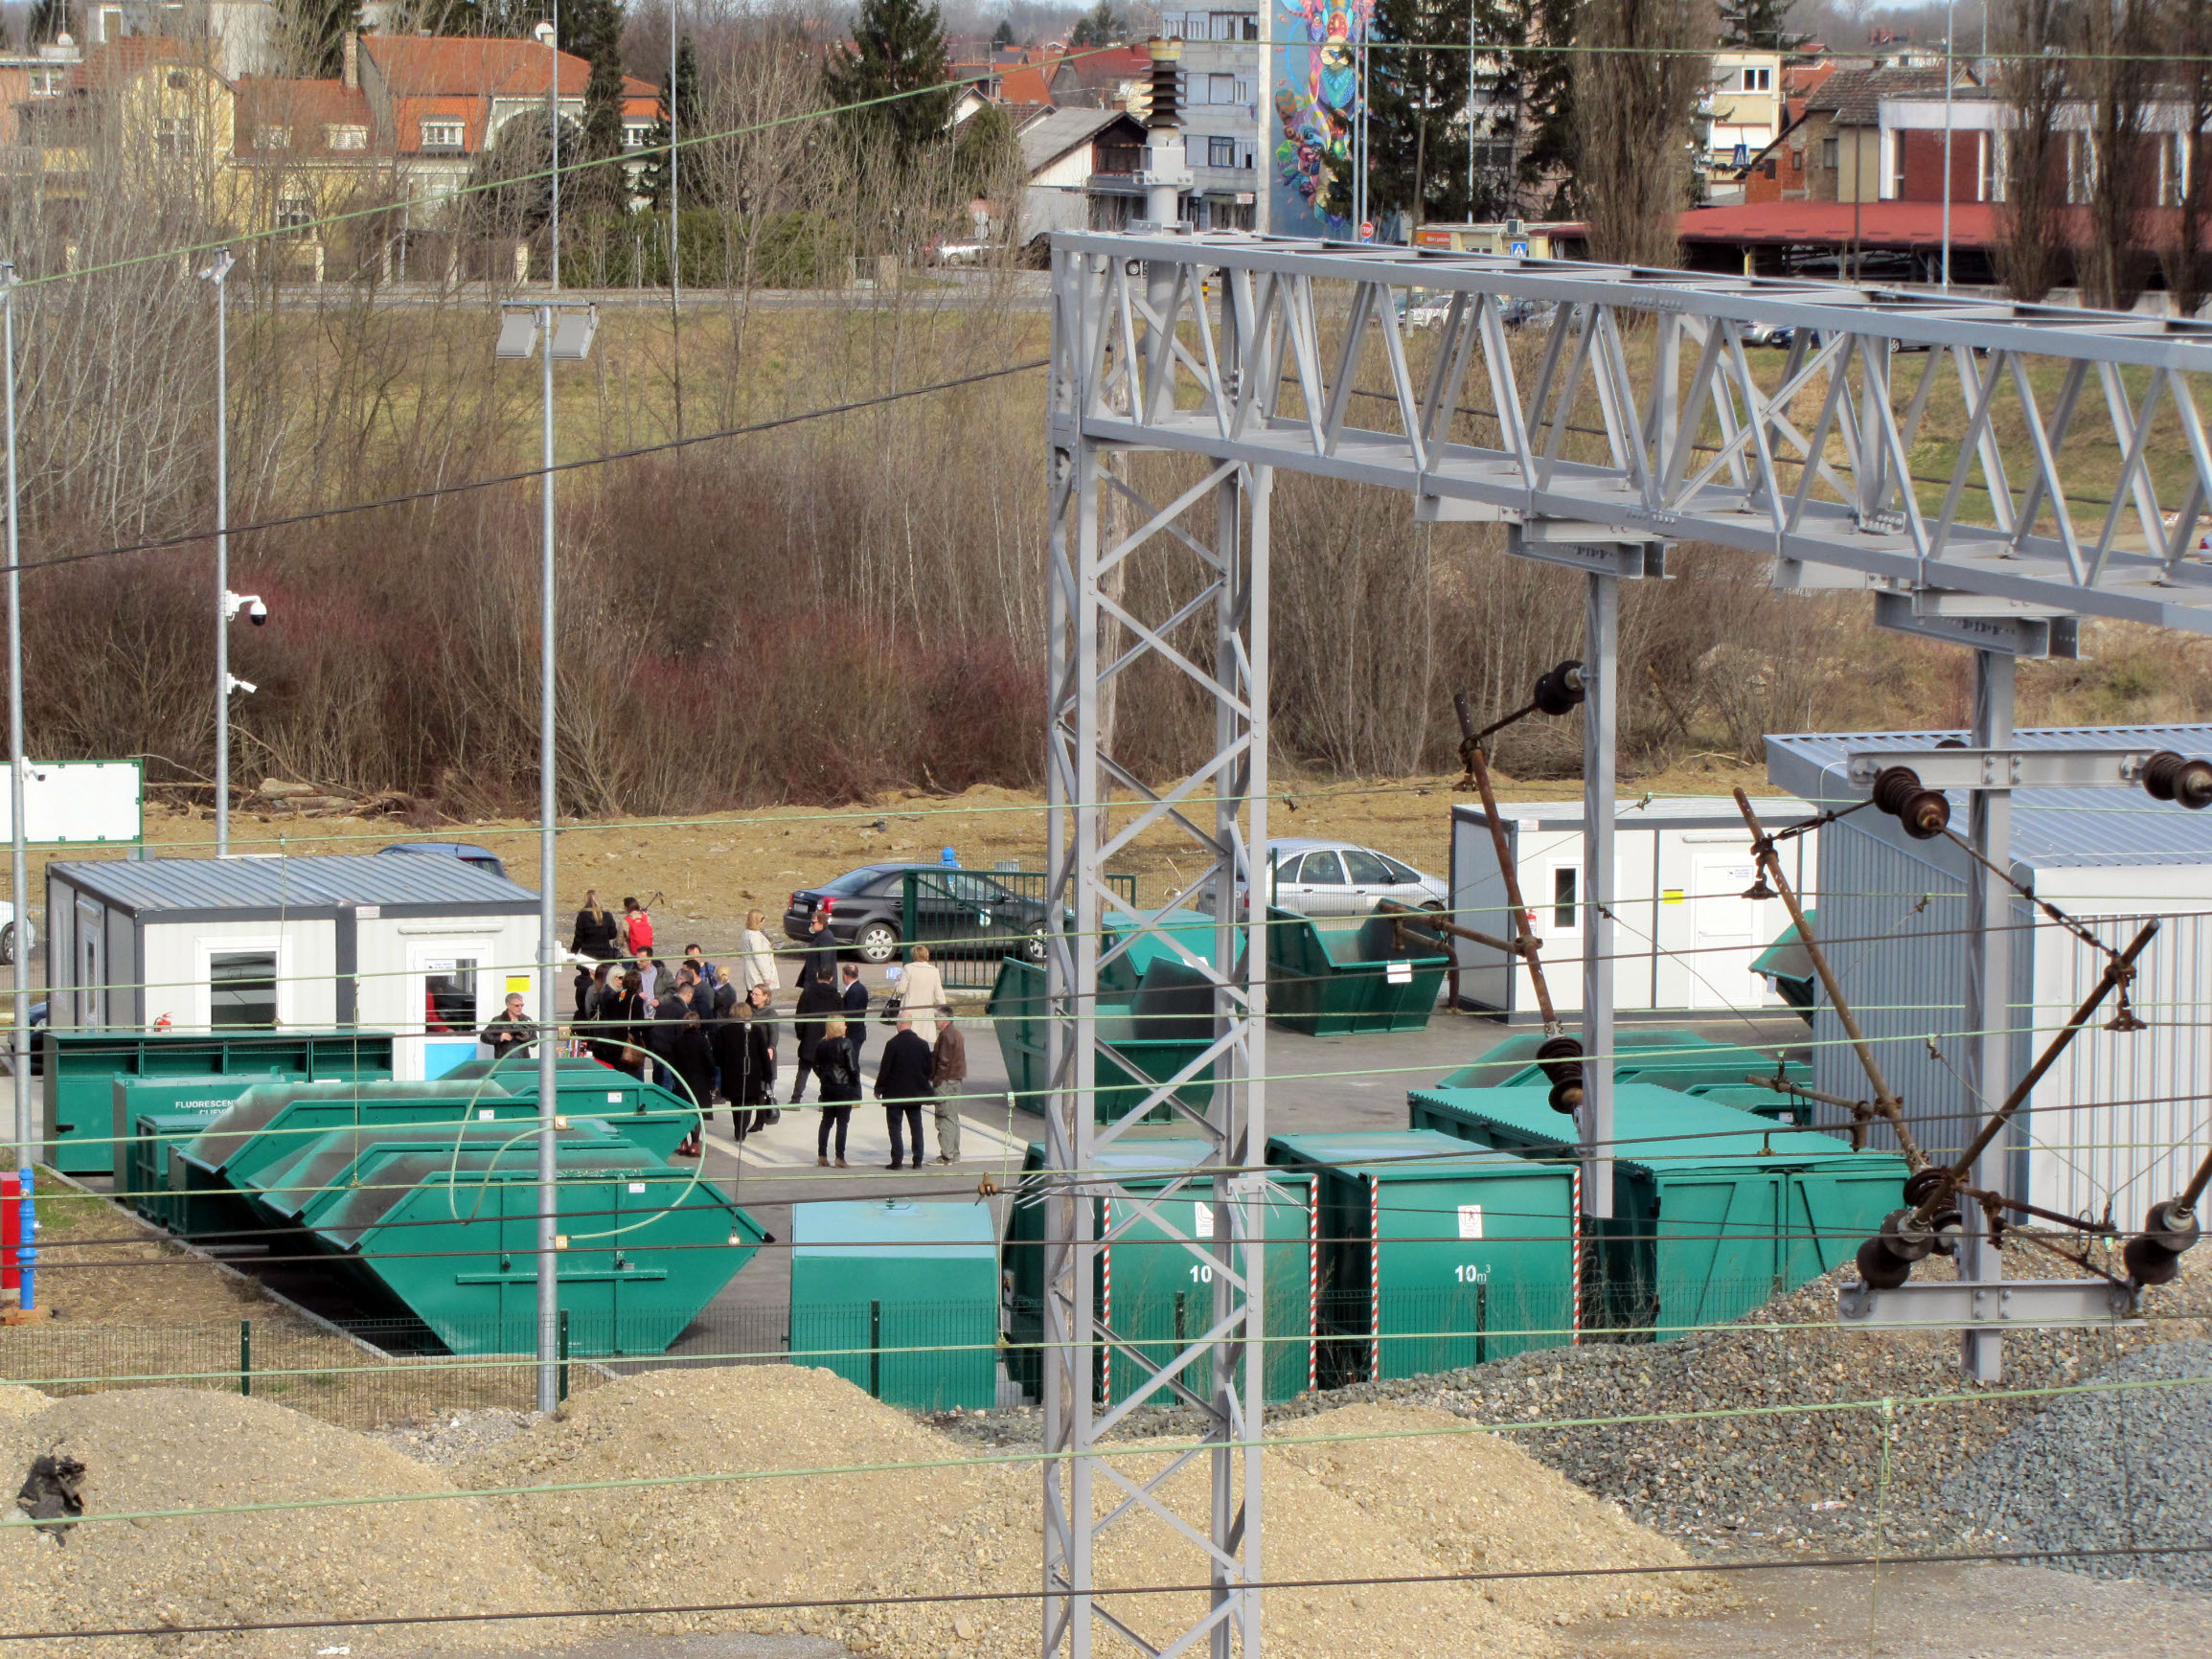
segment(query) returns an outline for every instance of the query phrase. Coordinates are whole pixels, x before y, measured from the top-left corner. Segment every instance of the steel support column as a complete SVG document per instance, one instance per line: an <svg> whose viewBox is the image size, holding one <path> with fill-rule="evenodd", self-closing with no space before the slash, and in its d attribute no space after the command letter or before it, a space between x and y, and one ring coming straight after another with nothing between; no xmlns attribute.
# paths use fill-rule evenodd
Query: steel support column
<svg viewBox="0 0 2212 1659"><path fill-rule="evenodd" d="M2015 935L2005 925L2011 915L2013 890L1995 871L2011 868L2011 790L1983 786L1971 791L1969 842L1994 867L1973 864L1967 872L1969 953L1965 1016L1968 1042L1964 1074L1979 1113L1993 1111L2010 1092L2010 1029L2014 1020L2010 966ZM2008 652L1974 651L1972 742L1982 749L2008 749L2012 742L2016 660ZM1994 1285L2003 1279L2003 1261L1978 1204L1961 1205L1965 1227L1958 1261L1961 1282ZM1973 1328L1962 1332L1961 1366L1968 1378L1994 1383L2001 1378L2001 1337L1997 1329ZM1984 1191L2012 1193L2012 1135L1992 1144L1971 1171L1973 1184Z"/></svg>
<svg viewBox="0 0 2212 1659"><path fill-rule="evenodd" d="M1202 310L1209 330L1219 325L1225 369L1233 375L1252 335L1247 290L1223 283L1218 308L1171 269L1133 272L1117 262L1062 254L1055 258L1052 386L1047 912L1068 919L1048 940L1044 1304L1041 1312L1045 1459L1043 1651L1090 1656L1106 1635L1137 1650L1259 1654L1261 1534L1258 1445L1264 1385L1265 884L1252 878L1266 840L1268 471L1234 463L1203 467L1167 457L1160 463L1166 500L1141 493L1153 476L1129 467L1126 476L1101 466L1109 446L1084 436L1081 414L1102 406L1143 410L1152 377L1170 375L1176 349L1173 317ZM1101 973L1141 935L1164 945L1213 985L1214 1040L1181 1072L1102 1124L1096 1110L1100 1056L1113 1053L1096 1005ZM1155 1363L1103 1320L1095 1292L1101 1249L1134 1224L1168 1235L1212 1284L1211 1320L1172 1356ZM1100 690L1119 674L1142 670L1177 675L1212 702L1212 749L1180 778L1161 785L1117 757L1115 734L1101 729ZM1212 1587L1204 1613L1182 1623L1160 1598L1117 1599L1100 1588L1099 1538L1142 1520L1190 1542ZM1206 1140L1204 1162L1165 1193L1129 1193L1099 1173L1099 1151L1163 1104ZM1195 877L1157 907L1133 912L1107 885L1108 869L1139 833L1168 827L1189 837L1200 854ZM1202 1412L1198 1449L1136 1463L1101 1443L1134 1407L1177 1403ZM1208 957L1158 928L1161 912L1209 899L1217 920ZM1212 1234L1184 1237L1158 1211L1171 1194L1205 1191L1215 1218ZM1147 580L1120 590L1167 597L1157 610L1117 596L1109 578L1127 559L1147 560ZM1102 496L1117 492L1132 529L1117 545L1102 538ZM1182 1499L1176 1476L1195 1466L1208 1471L1209 1502L1199 1511ZM1201 1114L1177 1098L1209 1066L1213 1090ZM1165 1562L1149 1548L1137 1580L1155 1580ZM1100 1199L1112 1200L1102 1237Z"/></svg>
<svg viewBox="0 0 2212 1659"><path fill-rule="evenodd" d="M1613 1216L1613 1126L1615 826L1619 578L1606 573L1588 574L1584 675L1585 693L1584 782L1585 851L1582 889L1584 1099L1578 1115L1584 1152L1583 1206L1585 1216L1600 1218Z"/></svg>

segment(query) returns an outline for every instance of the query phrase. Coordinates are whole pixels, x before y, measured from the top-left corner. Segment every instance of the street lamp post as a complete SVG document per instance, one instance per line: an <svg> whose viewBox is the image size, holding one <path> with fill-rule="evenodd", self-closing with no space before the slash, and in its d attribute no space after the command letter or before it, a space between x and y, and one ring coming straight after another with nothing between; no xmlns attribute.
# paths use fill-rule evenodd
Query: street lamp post
<svg viewBox="0 0 2212 1659"><path fill-rule="evenodd" d="M228 580L227 511L227 278L236 261L226 247L217 251L211 264L198 275L214 284L217 297L217 418L216 443L216 584L218 598L216 661L217 719L215 746L216 850L218 859L229 852L229 706L234 683L229 669L228 630L235 610L230 602Z"/></svg>
<svg viewBox="0 0 2212 1659"><path fill-rule="evenodd" d="M1945 81L1945 116L1943 168L1941 284L1947 294L1951 286L1952 130L1954 72L1953 65L1953 30L1955 0L1947 0L1946 11Z"/></svg>
<svg viewBox="0 0 2212 1659"><path fill-rule="evenodd" d="M549 109L551 225L550 281L555 294L559 290L560 228L559 223L559 85L560 63L557 22L553 13L534 27L533 34L549 48Z"/></svg>
<svg viewBox="0 0 2212 1659"><path fill-rule="evenodd" d="M585 359L596 329L596 308L584 303L504 306L494 354L497 359L528 360L543 343L541 385L540 804L539 1007L537 1042L539 1069L536 1391L538 1411L549 1413L558 1405L558 1186L556 1121L558 1112L557 996L558 949L555 918L556 843L556 568L554 361Z"/></svg>
<svg viewBox="0 0 2212 1659"><path fill-rule="evenodd" d="M25 776L26 771L19 544L14 329L15 270L11 261L0 261L0 354L5 358L6 531L11 761L11 880L15 910L12 959L12 1023L11 1054L20 1214L18 1261L21 1310L34 1309L35 1221L34 1187L35 1129L31 1073L28 888Z"/></svg>

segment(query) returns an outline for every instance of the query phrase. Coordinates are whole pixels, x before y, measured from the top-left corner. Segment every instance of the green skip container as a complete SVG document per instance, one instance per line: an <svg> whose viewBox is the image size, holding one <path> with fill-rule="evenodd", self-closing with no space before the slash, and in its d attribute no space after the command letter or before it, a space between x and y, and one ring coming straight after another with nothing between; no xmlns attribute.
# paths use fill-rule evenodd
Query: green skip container
<svg viewBox="0 0 2212 1659"><path fill-rule="evenodd" d="M1620 1340L1653 1340L1732 1320L1847 1261L1899 1203L1907 1166L1891 1152L1853 1151L1843 1141L1654 1084L1628 1082L1613 1089L1616 1217L1592 1223L1597 1298L1585 1297L1585 1329ZM1577 1156L1573 1117L1551 1110L1544 1086L1420 1090L1408 1095L1410 1123L1479 1146L1539 1160Z"/></svg>
<svg viewBox="0 0 2212 1659"><path fill-rule="evenodd" d="M1112 1050L1099 1053L1093 1118L1101 1125L1121 1120L1156 1088L1194 1063L1213 1041L1212 992L1200 976L1174 958L1163 956L1148 965L1140 988L1124 997L1102 994L1098 1000L1100 1039ZM1046 975L1043 967L1015 958L1004 959L988 1006L1015 1101L1022 1109L1041 1116L1048 1088ZM1214 1074L1210 1061L1175 1091L1177 1100L1203 1114L1211 1099ZM1164 1102L1148 1114L1148 1121L1162 1121L1173 1114Z"/></svg>
<svg viewBox="0 0 2212 1659"><path fill-rule="evenodd" d="M1317 919L1270 907L1268 913L1268 1015L1271 1023L1307 1035L1323 1036L1425 1030L1449 965L1449 956L1437 948L1435 936L1422 932L1409 918L1402 923L1384 916Z"/></svg>
<svg viewBox="0 0 2212 1659"><path fill-rule="evenodd" d="M393 1058L393 1034L371 1031L314 1032L242 1030L194 1034L100 1030L44 1032L42 1064L48 1161L59 1171L76 1175L108 1173L115 1169L112 1084L120 1077L199 1077L239 1073L256 1079L269 1074L305 1079L390 1078Z"/></svg>
<svg viewBox="0 0 2212 1659"><path fill-rule="evenodd" d="M896 1200L803 1202L792 1207L790 1263L790 1357L793 1364L825 1367L886 1403L913 1410L986 1409L997 1403L998 1270L990 1207L975 1202Z"/></svg>
<svg viewBox="0 0 2212 1659"><path fill-rule="evenodd" d="M301 1216L306 1237L367 1303L383 1303L415 1320L452 1354L530 1353L536 1340L537 1219L541 1205L535 1145L525 1142L505 1149L467 1145L425 1151L405 1146L372 1148L349 1165L350 1181ZM692 1168L673 1167L598 1125L578 1125L577 1138L557 1148L558 1305L566 1319L568 1352L579 1358L662 1353L766 1239L759 1225Z"/></svg>
<svg viewBox="0 0 2212 1659"><path fill-rule="evenodd" d="M1419 1128L1272 1137L1267 1148L1270 1165L1312 1180L1317 1213L1319 1381L1325 1386L1430 1375L1576 1340L1580 1247L1573 1166L1478 1150L1452 1137Z"/></svg>
<svg viewBox="0 0 2212 1659"><path fill-rule="evenodd" d="M1093 1200L1094 1237L1107 1238L1093 1285L1101 1319L1152 1366L1165 1366L1212 1324L1214 1271L1181 1240L1215 1238L1217 1216L1210 1175L1188 1176L1211 1152L1203 1139L1147 1135L1121 1137L1094 1153L1093 1166L1129 1194ZM1266 1349L1263 1391L1268 1403L1290 1399L1315 1386L1314 1311L1316 1288L1311 1180L1284 1171L1273 1180L1265 1199L1261 1232L1267 1241L1263 1262ZM1023 1181L1009 1211L1003 1262L1009 1284L1010 1371L1033 1398L1040 1393L1042 1319L1045 1148L1033 1142L1025 1157ZM1096 1382L1101 1404L1126 1398L1150 1374L1127 1353L1112 1352ZM1211 1365L1201 1358L1176 1374L1183 1386L1203 1398L1211 1391ZM1177 1404L1174 1394L1155 1392L1148 1403Z"/></svg>
<svg viewBox="0 0 2212 1659"><path fill-rule="evenodd" d="M165 1119L164 1134L172 1136L178 1124L204 1125L229 1106L249 1086L282 1079L278 1072L255 1074L237 1073L170 1077L117 1076L111 1083L112 1170L115 1198L145 1215L147 1201L160 1190L170 1144L144 1141L138 1123L149 1113Z"/></svg>

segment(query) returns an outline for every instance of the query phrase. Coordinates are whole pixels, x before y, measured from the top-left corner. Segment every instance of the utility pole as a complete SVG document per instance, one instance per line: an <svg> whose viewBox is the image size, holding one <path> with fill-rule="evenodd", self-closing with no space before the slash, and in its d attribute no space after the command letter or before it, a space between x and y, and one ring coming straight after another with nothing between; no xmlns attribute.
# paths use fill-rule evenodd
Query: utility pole
<svg viewBox="0 0 2212 1659"><path fill-rule="evenodd" d="M229 670L228 630L235 612L228 584L227 505L227 277L236 262L228 248L222 248L200 276L214 284L217 295L217 316L216 553L217 621L216 662L217 719L215 744L216 849L218 859L229 853L229 712L231 695L236 686Z"/></svg>
<svg viewBox="0 0 2212 1659"><path fill-rule="evenodd" d="M1945 63L1945 115L1943 166L1941 286L1948 295L1951 286L1951 229L1954 62L1953 56L1953 28L1956 0L1947 0Z"/></svg>

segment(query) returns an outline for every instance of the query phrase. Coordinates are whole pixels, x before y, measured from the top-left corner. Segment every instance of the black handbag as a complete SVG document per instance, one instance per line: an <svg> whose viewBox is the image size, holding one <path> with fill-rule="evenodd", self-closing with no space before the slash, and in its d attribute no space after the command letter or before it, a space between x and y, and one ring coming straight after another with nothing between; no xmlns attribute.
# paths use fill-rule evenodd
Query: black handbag
<svg viewBox="0 0 2212 1659"><path fill-rule="evenodd" d="M902 1005L902 996L893 995L886 998L881 1007L881 1022L885 1027L896 1028L901 1016Z"/></svg>

